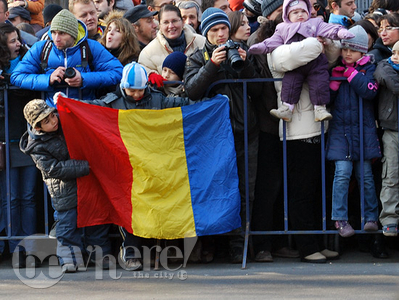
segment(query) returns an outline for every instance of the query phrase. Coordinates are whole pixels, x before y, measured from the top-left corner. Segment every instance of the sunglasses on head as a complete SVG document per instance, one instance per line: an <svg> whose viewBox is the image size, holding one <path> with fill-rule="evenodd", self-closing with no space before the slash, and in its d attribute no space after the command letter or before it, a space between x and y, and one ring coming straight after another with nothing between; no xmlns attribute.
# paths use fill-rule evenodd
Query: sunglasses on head
<svg viewBox="0 0 399 300"><path fill-rule="evenodd" d="M317 3L315 3L314 2L313 7L316 11L319 11L321 7L321 5Z"/></svg>

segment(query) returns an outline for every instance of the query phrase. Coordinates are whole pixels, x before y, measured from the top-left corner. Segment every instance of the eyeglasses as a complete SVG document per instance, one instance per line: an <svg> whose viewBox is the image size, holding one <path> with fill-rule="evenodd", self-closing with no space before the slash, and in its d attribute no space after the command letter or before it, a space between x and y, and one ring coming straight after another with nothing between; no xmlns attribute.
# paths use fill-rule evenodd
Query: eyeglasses
<svg viewBox="0 0 399 300"><path fill-rule="evenodd" d="M386 31L388 34L388 32L392 32L394 30L398 30L399 28L399 27L395 27L387 26L389 27L380 28L378 29L378 33L383 33L381 32Z"/></svg>
<svg viewBox="0 0 399 300"><path fill-rule="evenodd" d="M173 24L171 25L175 26L181 21L183 20L180 19L174 19L170 21L164 21L161 23L160 23L161 25L166 27L170 25L168 24Z"/></svg>
<svg viewBox="0 0 399 300"><path fill-rule="evenodd" d="M319 11L321 9L321 5L317 3L315 3L314 2L313 7L316 11Z"/></svg>

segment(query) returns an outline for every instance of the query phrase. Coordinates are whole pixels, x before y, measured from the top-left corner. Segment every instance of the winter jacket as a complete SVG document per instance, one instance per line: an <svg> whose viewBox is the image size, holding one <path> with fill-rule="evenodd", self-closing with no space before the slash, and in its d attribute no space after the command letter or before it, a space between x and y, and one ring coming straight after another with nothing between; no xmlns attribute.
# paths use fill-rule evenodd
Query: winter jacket
<svg viewBox="0 0 399 300"><path fill-rule="evenodd" d="M164 60L173 50L169 45L167 41L161 31L159 30L155 39L150 42L140 53L138 63L144 66L148 74L155 72L155 73L162 74L162 65ZM196 34L190 29L184 25L183 30L187 44L184 53L187 57L194 52L197 48L203 48L205 42L205 38L203 36Z"/></svg>
<svg viewBox="0 0 399 300"><path fill-rule="evenodd" d="M373 55L374 57L374 62L377 63L384 59L385 59L389 58L392 54L392 51L388 47L384 45L380 37L375 42L372 50L368 52L368 55Z"/></svg>
<svg viewBox="0 0 399 300"><path fill-rule="evenodd" d="M42 27L44 27L44 20L42 12L44 8L45 2L45 0L28 0L26 9L30 12L31 19L30 24L37 24L41 26Z"/></svg>
<svg viewBox="0 0 399 300"><path fill-rule="evenodd" d="M259 87L262 91L261 95L258 100L254 102L259 123L259 127L262 132L266 132L274 135L278 135L279 122L278 119L270 115L270 109L277 109L277 93L275 89L274 82L270 81L271 82L266 82L258 83ZM256 70L261 78L273 78L269 68L266 55L253 55L251 59ZM257 33L251 35L247 42L249 46L258 43Z"/></svg>
<svg viewBox="0 0 399 300"><path fill-rule="evenodd" d="M61 91L71 98L92 99L96 99L95 93L97 89L119 84L122 76L123 65L107 50L99 43L93 40L87 39L87 30L85 25L79 20L79 32L76 44L72 47L65 50L58 50L54 44L48 57L48 66L42 73L41 60L41 54L46 41L42 41L35 43L15 69L11 77L11 83L24 89L42 91L46 92L46 103L54 108L53 97L54 93ZM58 84L50 85L50 76L59 66L76 68L81 74L82 78L82 87L78 88L70 87L62 87ZM91 63L84 68L82 66L82 56L80 44L85 40L87 40L92 57ZM91 64L93 69L89 69ZM51 42L51 34L49 34Z"/></svg>
<svg viewBox="0 0 399 300"><path fill-rule="evenodd" d="M196 100L203 98L205 96L212 97L218 94L228 95L230 107L230 116L233 132L235 133L244 131L244 113L243 90L242 84L228 84L224 83L216 85L207 93L207 91L211 84L219 80L232 79L245 79L258 78L259 76L248 59L245 60L244 67L241 72L237 72L231 68L227 60L223 62L220 66L215 65L210 59L205 59L205 57L211 57L213 51L216 47L206 42L206 46L202 49L197 49L188 59L186 66L184 83L187 96L191 99ZM250 133L258 130L255 113L252 101L259 99L261 91L257 82L254 84L248 84L248 99L247 103L248 131Z"/></svg>
<svg viewBox="0 0 399 300"><path fill-rule="evenodd" d="M300 66L304 65L318 57L323 52L323 45L315 38L307 38L302 41L280 46L277 50L268 55L268 62L270 70L274 78L282 78L285 72L293 70ZM299 102L295 106L293 113L292 121L286 124L286 140L296 140L307 139L321 135L321 122L314 122L314 107L310 101L309 94L309 89L307 83L304 83ZM332 43L326 47L326 55L329 62L336 61L339 55L339 51L337 51L336 44ZM281 89L282 85L281 81L276 81L275 85L278 97L278 105L281 106ZM280 121L279 135L281 140L283 139L283 122ZM328 122L324 122L326 132L328 127Z"/></svg>
<svg viewBox="0 0 399 300"><path fill-rule="evenodd" d="M331 13L329 19L328 23L339 24L347 28L348 28L352 25L353 25L355 21L348 17L343 15L338 15Z"/></svg>
<svg viewBox="0 0 399 300"><path fill-rule="evenodd" d="M25 155L20 151L19 146L20 137L26 130L26 121L23 114L23 108L29 101L40 96L30 91L15 89L7 89L8 97L8 124L10 152L10 167L21 167L34 165L32 160L29 156ZM0 141L5 142L5 118L3 90L0 90L0 125Z"/></svg>
<svg viewBox="0 0 399 300"><path fill-rule="evenodd" d="M23 135L20 142L20 148L23 153L30 155L35 163L37 168L41 171L43 179L47 186L52 200L53 205L56 211L63 211L71 209L77 206L77 187L76 178L89 175L89 166L87 161L70 159L64 136L61 129L53 133L41 133L30 127Z"/></svg>
<svg viewBox="0 0 399 300"><path fill-rule="evenodd" d="M314 37L322 37L337 40L343 38L349 38L354 36L350 33L341 25L325 23L321 18L312 18L308 14L308 20L304 22L297 22L293 23L289 20L288 13L288 5L295 0L284 0L283 7L283 22L277 25L276 30L273 36L263 41L267 48L266 52L271 52L281 45L290 43L296 34L300 34L303 38ZM311 5L309 0L303 0L306 2L309 13L311 10Z"/></svg>
<svg viewBox="0 0 399 300"><path fill-rule="evenodd" d="M378 117L380 125L383 129L388 129L394 131L398 131L398 109L399 87L399 75L397 71L390 65L386 59L379 62L375 71L374 76L377 81L379 85L378 104Z"/></svg>
<svg viewBox="0 0 399 300"><path fill-rule="evenodd" d="M377 94L377 83L373 76L376 67L371 61L370 56L364 56L352 66L359 72L356 75L349 77L347 82L343 80L337 92L332 92L331 98L332 104L331 114L334 116L330 123L327 145L326 159L331 160L345 160L356 161L360 160L359 103L361 97L363 101L364 160L369 160L373 158L381 157L381 153L379 141L377 135L374 115L373 102ZM344 67L348 67L344 63Z"/></svg>
<svg viewBox="0 0 399 300"><path fill-rule="evenodd" d="M132 98L126 95L122 89L118 88L115 92L109 93L101 99L97 100L87 101L89 103L112 108L117 109L127 110L132 109L155 109L157 110L166 108L179 107L196 103L187 98L183 97L167 97L161 92L157 90L147 87L144 94L143 99L136 101Z"/></svg>

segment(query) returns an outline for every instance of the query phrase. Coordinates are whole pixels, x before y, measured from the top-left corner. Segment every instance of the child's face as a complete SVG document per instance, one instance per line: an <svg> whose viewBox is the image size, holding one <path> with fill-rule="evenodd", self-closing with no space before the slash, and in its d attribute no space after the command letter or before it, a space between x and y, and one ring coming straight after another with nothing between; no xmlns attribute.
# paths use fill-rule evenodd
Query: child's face
<svg viewBox="0 0 399 300"><path fill-rule="evenodd" d="M308 12L303 9L298 9L291 11L288 16L290 21L293 23L298 22L304 22L308 20Z"/></svg>
<svg viewBox="0 0 399 300"><path fill-rule="evenodd" d="M393 50L392 53L391 59L393 63L398 64L399 64L399 51L397 50Z"/></svg>
<svg viewBox="0 0 399 300"><path fill-rule="evenodd" d="M124 89L126 94L131 97L136 101L140 101L143 96L145 91L144 89L126 89L128 88Z"/></svg>
<svg viewBox="0 0 399 300"><path fill-rule="evenodd" d="M40 122L40 127L36 127L35 129L39 131L45 132L49 132L48 133L57 131L59 126L59 121L57 116L53 111L52 113Z"/></svg>
<svg viewBox="0 0 399 300"><path fill-rule="evenodd" d="M181 80L176 73L169 68L165 67L163 67L162 72L162 77L166 79L168 81L181 81Z"/></svg>
<svg viewBox="0 0 399 300"><path fill-rule="evenodd" d="M341 52L342 57L347 64L351 64L356 62L357 61L363 56L364 56L364 53L357 51L356 51L349 49L342 49Z"/></svg>

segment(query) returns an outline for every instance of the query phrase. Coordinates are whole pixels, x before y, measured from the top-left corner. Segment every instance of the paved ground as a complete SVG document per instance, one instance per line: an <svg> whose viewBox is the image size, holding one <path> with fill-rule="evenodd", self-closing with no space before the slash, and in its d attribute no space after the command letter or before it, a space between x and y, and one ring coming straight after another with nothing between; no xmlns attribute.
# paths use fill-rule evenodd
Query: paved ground
<svg viewBox="0 0 399 300"><path fill-rule="evenodd" d="M323 264L302 263L295 259L276 258L273 263L260 263L248 262L247 269L242 270L239 265L232 265L221 259L209 264L189 264L186 268L175 271L168 271L164 269L138 272L128 272L118 267L113 274L103 271L98 272L93 266L85 272L61 275L58 284L50 278L56 278L59 267L48 267L48 265L36 270L35 274L26 274L25 270L15 273L11 266L11 260L3 261L0 266L0 299L80 299L84 298L97 299L114 299L118 298L133 299L385 299L399 299L399 251L389 250L390 258L383 260L374 258L369 254L353 250L344 252L340 259ZM34 284L53 285L47 288L31 288ZM47 274L42 280L38 280L39 270ZM21 277L25 285L17 276Z"/></svg>

